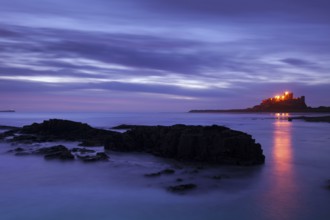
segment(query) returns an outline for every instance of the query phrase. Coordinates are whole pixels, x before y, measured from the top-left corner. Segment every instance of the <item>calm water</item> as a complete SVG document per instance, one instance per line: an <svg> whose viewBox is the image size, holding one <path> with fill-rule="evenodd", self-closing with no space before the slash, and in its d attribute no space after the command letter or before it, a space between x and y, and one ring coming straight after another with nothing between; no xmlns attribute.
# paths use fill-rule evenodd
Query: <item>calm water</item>
<svg viewBox="0 0 330 220"><path fill-rule="evenodd" d="M112 153L110 162L90 164L85 164L78 161L70 162L46 161L41 157L30 156L24 157L16 157L5 152L14 147L0 142L0 219L4 220L87 219L103 220L108 219L187 219L191 220L204 219L264 219L268 220L303 219L330 219L330 190L325 189L326 182L330 177L330 123L311 123L296 121L277 120L275 115L267 114L209 114L163 113L134 114L130 113L115 114L59 113L55 114L45 113L0 113L0 125L20 126L52 118L69 119L88 123L93 126L107 128L120 124L170 125L179 123L208 125L215 124L223 125L249 133L262 145L266 159L266 164L262 166L244 168L238 167L223 167L206 169L196 176L179 172L173 177L162 177L150 180L142 176L146 173L159 170L169 166L168 161L148 155ZM202 186L195 191L186 195L176 195L167 192L164 187L175 182L173 179L181 176ZM215 182L203 181L209 175L216 172L228 174L230 178ZM76 143L64 143L73 147Z"/></svg>

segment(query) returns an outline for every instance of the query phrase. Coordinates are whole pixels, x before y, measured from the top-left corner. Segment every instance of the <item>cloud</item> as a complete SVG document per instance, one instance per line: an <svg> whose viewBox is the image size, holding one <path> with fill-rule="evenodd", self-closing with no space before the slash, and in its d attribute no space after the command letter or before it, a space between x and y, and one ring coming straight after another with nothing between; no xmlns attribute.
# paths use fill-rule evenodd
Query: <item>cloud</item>
<svg viewBox="0 0 330 220"><path fill-rule="evenodd" d="M288 58L280 60L282 62L290 65L297 66L313 66L317 64L314 63L306 60L294 58Z"/></svg>
<svg viewBox="0 0 330 220"><path fill-rule="evenodd" d="M243 102L235 103L231 101L243 96L244 100L259 101L257 88L267 94L285 87L300 88L323 88L330 83L330 66L328 62L330 55L329 25L330 17L326 12L330 7L329 2L320 0L312 1L299 0L285 1L252 0L248 2L236 0L231 1L209 0L201 1L189 0L142 0L128 1L82 0L62 1L38 0L28 1L12 0L3 2L0 12L0 89L3 93L32 93L45 95L64 94L79 96L87 96L104 97L101 92L132 101L136 98L148 97L153 100L174 100L183 99L187 105L194 102L196 106L206 105L213 108L217 102L230 103L232 107L245 104Z"/></svg>

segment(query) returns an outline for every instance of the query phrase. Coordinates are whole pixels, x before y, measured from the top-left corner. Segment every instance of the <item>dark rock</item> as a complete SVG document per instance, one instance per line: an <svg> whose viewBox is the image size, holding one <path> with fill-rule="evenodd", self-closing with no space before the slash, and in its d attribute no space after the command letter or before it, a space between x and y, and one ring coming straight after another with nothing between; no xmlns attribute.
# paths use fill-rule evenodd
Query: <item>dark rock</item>
<svg viewBox="0 0 330 220"><path fill-rule="evenodd" d="M14 149L12 150L7 151L10 153L15 153L15 156L23 156L30 155L31 153L26 151L26 150L20 147Z"/></svg>
<svg viewBox="0 0 330 220"><path fill-rule="evenodd" d="M326 186L325 186L329 191L330 189L330 180L329 178L326 182Z"/></svg>
<svg viewBox="0 0 330 220"><path fill-rule="evenodd" d="M176 182L182 182L184 180L182 178L178 178L177 177Z"/></svg>
<svg viewBox="0 0 330 220"><path fill-rule="evenodd" d="M25 126L18 131L22 134L28 135L31 134L38 137L42 137L45 139L57 140L78 141L82 141L82 145L87 146L103 146L105 140L115 132L99 129L93 128L88 125L83 123L66 120L55 119L51 119L39 124L34 122L32 125Z"/></svg>
<svg viewBox="0 0 330 220"><path fill-rule="evenodd" d="M3 130L10 130L17 129L20 127L8 126L4 125L0 125L0 129Z"/></svg>
<svg viewBox="0 0 330 220"><path fill-rule="evenodd" d="M39 150L34 151L35 154L40 154L44 155L44 158L47 159L55 159L68 160L72 160L74 159L74 155L72 155L69 149L62 145L58 145L56 146L48 147L37 149Z"/></svg>
<svg viewBox="0 0 330 220"><path fill-rule="evenodd" d="M85 156L77 155L78 158L85 162L89 162L102 161L108 161L109 157L106 153L103 152L99 152L94 155L87 155Z"/></svg>
<svg viewBox="0 0 330 220"><path fill-rule="evenodd" d="M167 189L172 192L179 192L177 193L184 192L190 190L191 190L197 187L197 185L193 184L180 184L182 185L169 186Z"/></svg>
<svg viewBox="0 0 330 220"><path fill-rule="evenodd" d="M293 121L291 120L296 119L303 120L309 122L326 122L330 123L330 116L323 116L311 117L302 116L298 117L290 117L289 116L288 121Z"/></svg>
<svg viewBox="0 0 330 220"><path fill-rule="evenodd" d="M19 152L15 153L15 156L24 156L31 155L31 153L27 152L23 151L25 152Z"/></svg>
<svg viewBox="0 0 330 220"><path fill-rule="evenodd" d="M24 151L24 149L20 147L16 148L13 150L16 152L20 152Z"/></svg>
<svg viewBox="0 0 330 220"><path fill-rule="evenodd" d="M131 125L123 124L121 125L117 125L119 126L112 127L112 129L125 130L131 129L136 127L140 127L144 125Z"/></svg>
<svg viewBox="0 0 330 220"><path fill-rule="evenodd" d="M220 180L221 179L226 179L230 177L227 175L215 175L211 177L213 178L212 179Z"/></svg>
<svg viewBox="0 0 330 220"><path fill-rule="evenodd" d="M218 180L219 180L223 178L221 175L216 175L211 178Z"/></svg>
<svg viewBox="0 0 330 220"><path fill-rule="evenodd" d="M175 172L175 170L171 169L165 169L159 172L147 174L144 175L147 177L154 177L161 176L163 174L174 174Z"/></svg>
<svg viewBox="0 0 330 220"><path fill-rule="evenodd" d="M261 146L248 134L221 126L195 126L176 125L172 126L134 126L129 130L123 133L117 133L108 138L105 145L105 149L117 151L138 151L147 152L158 156L177 159L185 161L189 161L222 164L247 165L262 164L265 158L262 152Z"/></svg>
<svg viewBox="0 0 330 220"><path fill-rule="evenodd" d="M96 151L94 150L83 148L74 148L70 150L72 151L70 152L78 152L83 154L86 153L93 153Z"/></svg>

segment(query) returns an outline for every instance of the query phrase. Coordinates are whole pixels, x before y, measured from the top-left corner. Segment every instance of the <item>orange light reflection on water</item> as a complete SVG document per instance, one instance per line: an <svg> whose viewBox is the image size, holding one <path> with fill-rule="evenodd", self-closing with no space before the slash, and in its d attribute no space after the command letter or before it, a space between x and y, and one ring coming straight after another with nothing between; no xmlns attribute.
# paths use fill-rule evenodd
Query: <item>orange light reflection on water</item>
<svg viewBox="0 0 330 220"><path fill-rule="evenodd" d="M274 127L275 125L274 129L273 142L274 140L273 150L272 155L273 153L274 165L275 172L276 174L285 175L283 174L291 176L290 175L292 171L292 143L291 139L292 127L291 129L292 123L286 120L275 120Z"/></svg>
<svg viewBox="0 0 330 220"><path fill-rule="evenodd" d="M272 158L273 156L270 181L269 190L267 194L265 195L265 199L270 203L270 207L272 210L272 219L290 219L294 218L298 196L297 193L297 186L293 164L293 157L292 134L292 123L286 120L276 119L274 123L273 139Z"/></svg>

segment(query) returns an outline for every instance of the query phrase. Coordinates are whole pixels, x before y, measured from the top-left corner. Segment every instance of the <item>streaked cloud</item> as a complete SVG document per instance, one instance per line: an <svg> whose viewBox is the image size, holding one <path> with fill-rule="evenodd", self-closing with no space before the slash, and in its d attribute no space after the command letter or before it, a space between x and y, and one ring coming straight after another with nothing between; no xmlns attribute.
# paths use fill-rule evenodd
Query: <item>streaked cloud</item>
<svg viewBox="0 0 330 220"><path fill-rule="evenodd" d="M79 97L101 100L116 100L125 109L136 100L152 102L160 107L173 101L172 110L182 110L191 108L244 107L255 104L255 96L284 88L299 92L319 100L319 104L330 102L329 97L326 96L330 82L330 44L329 13L330 5L327 1L319 0L312 1L296 0L284 1L252 0L247 4L244 0L223 1L207 0L203 1L171 0L125 0L118 2L99 0L64 1L36 0L27 1L19 0L3 0L0 11L0 81L2 93L7 95L20 93L24 96L29 97L66 96L71 97L73 102ZM25 108L13 99L3 108ZM322 93L311 92L310 87L323 89ZM120 98L126 102L119 102ZM245 101L241 101L242 95Z"/></svg>

